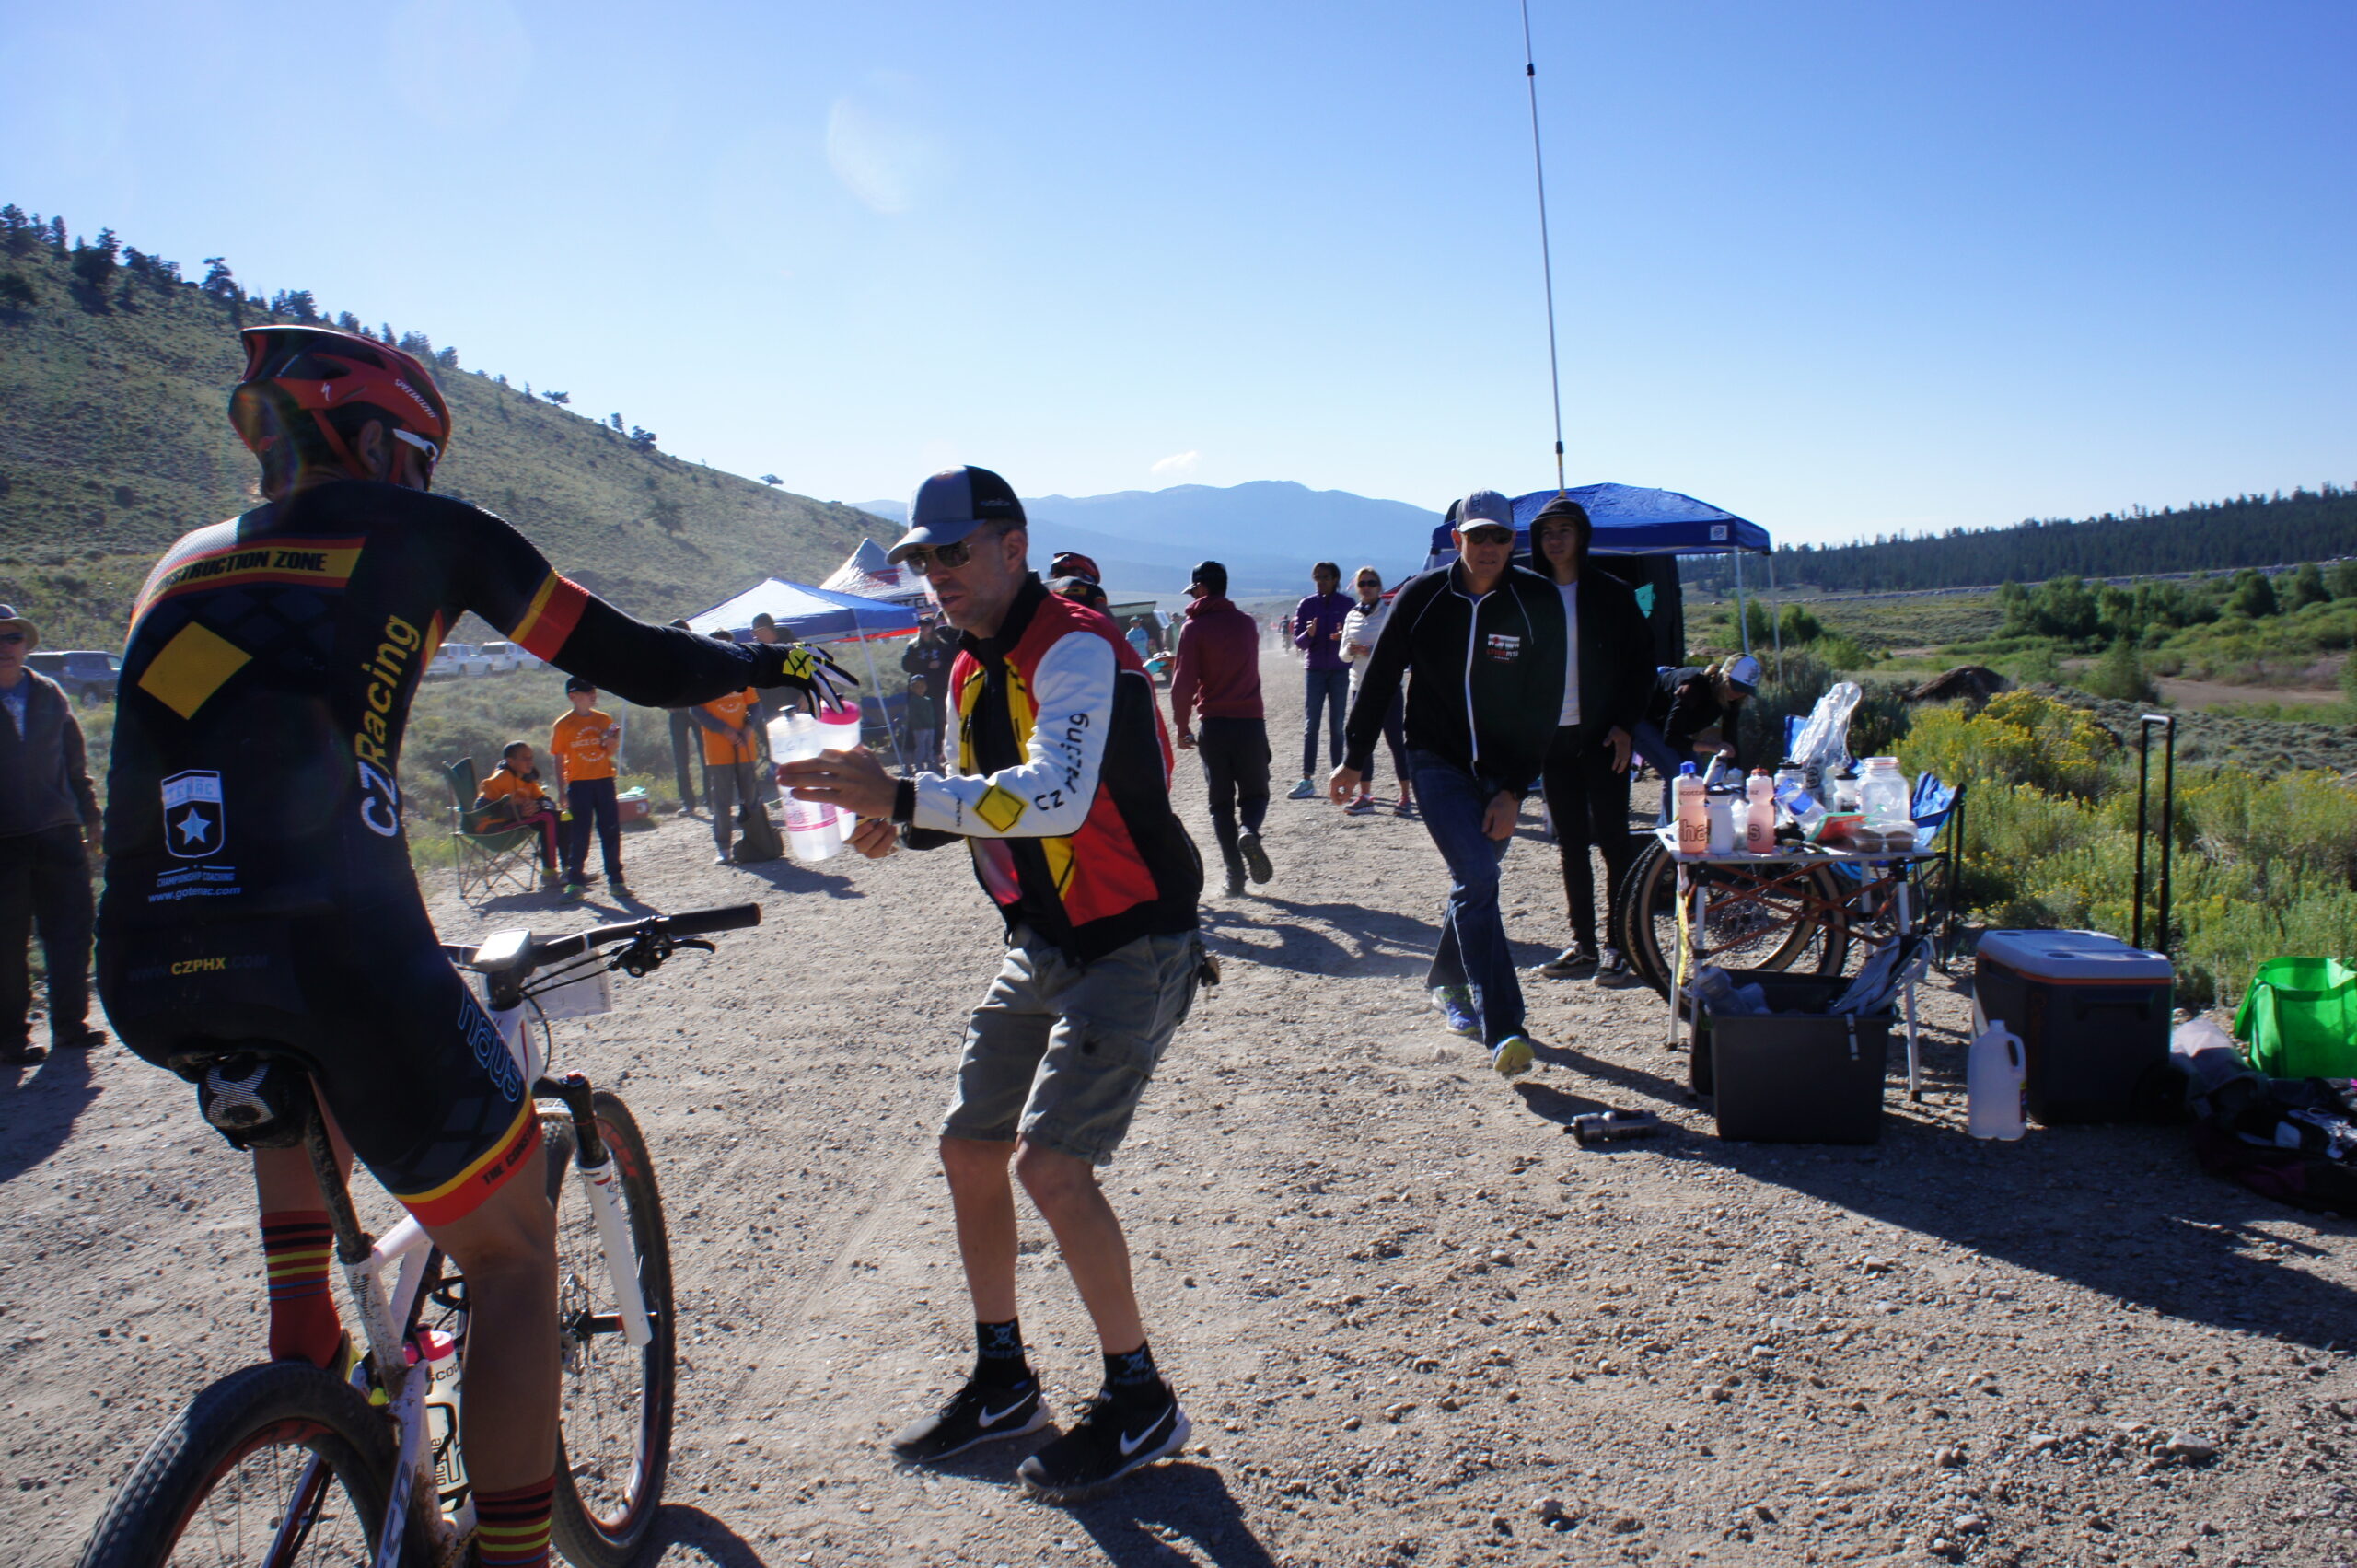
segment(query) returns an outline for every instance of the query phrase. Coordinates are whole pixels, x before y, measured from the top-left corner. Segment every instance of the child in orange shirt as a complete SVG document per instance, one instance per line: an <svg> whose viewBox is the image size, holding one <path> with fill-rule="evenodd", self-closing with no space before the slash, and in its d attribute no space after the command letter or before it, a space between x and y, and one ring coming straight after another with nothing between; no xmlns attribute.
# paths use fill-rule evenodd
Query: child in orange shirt
<svg viewBox="0 0 2357 1568"><path fill-rule="evenodd" d="M482 784L472 807L478 815L476 831L493 831L506 827L530 827L538 829L541 841L541 865L543 888L553 889L559 885L558 847L559 816L541 785L533 751L528 743L517 741L505 748L500 764Z"/></svg>
<svg viewBox="0 0 2357 1568"><path fill-rule="evenodd" d="M608 889L616 899L629 897L623 877L615 764L622 733L610 715L596 708L597 687L586 678L570 677L565 689L572 711L558 718L552 729L550 748L563 785L565 805L571 815L563 842L563 891L566 898L580 898L586 894L586 864L591 821L596 823Z"/></svg>

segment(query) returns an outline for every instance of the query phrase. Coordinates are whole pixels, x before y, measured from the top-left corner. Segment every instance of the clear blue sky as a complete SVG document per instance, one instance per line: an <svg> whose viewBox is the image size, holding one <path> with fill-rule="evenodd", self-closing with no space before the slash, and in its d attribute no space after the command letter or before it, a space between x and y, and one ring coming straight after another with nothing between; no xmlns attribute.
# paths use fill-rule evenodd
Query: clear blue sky
<svg viewBox="0 0 2357 1568"><path fill-rule="evenodd" d="M633 4L436 0L374 6L17 1L0 11L0 197L195 265L222 253L251 288L310 287L325 306L425 332L481 366L658 430L667 449L830 499L901 495L942 462L985 462L1033 494L1285 478L1434 506L1475 485L1533 490L1553 477L1519 13L1507 0L1341 4ZM1798 540L2164 504L2356 476L2357 8L2341 0L1875 4L1535 0L1573 477L1687 489Z"/></svg>

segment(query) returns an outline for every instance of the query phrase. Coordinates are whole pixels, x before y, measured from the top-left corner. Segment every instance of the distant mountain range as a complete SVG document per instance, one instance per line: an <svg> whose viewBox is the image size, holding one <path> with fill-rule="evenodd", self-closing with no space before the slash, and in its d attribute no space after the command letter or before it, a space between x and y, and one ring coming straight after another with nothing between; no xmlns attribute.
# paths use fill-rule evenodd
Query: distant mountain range
<svg viewBox="0 0 2357 1568"><path fill-rule="evenodd" d="M1095 557L1109 589L1119 593L1177 593L1195 562L1216 558L1229 568L1232 593L1248 596L1310 591L1309 568L1318 560L1334 560L1347 575L1362 564L1373 564L1391 582L1422 566L1439 515L1401 502L1369 498L1341 491L1317 491L1294 482L1260 481L1227 487L1190 485L1081 497L1025 497L1036 564L1043 567L1055 552L1073 549ZM852 504L894 528L905 527L907 502L881 500Z"/></svg>

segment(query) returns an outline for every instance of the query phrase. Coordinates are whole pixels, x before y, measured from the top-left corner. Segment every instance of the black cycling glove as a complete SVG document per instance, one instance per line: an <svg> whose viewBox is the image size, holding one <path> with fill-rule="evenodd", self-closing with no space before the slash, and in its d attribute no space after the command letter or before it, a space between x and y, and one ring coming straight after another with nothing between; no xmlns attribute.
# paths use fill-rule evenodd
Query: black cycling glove
<svg viewBox="0 0 2357 1568"><path fill-rule="evenodd" d="M752 684L763 688L784 686L816 697L828 708L843 706L838 683L857 686L859 681L821 649L806 644L744 644L754 652L759 671Z"/></svg>

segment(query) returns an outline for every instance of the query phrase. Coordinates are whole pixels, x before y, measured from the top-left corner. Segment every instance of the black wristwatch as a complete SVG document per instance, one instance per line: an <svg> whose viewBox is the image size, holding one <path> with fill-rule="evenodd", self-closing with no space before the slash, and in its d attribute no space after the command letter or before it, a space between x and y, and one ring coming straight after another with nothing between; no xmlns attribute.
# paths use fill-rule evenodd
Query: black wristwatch
<svg viewBox="0 0 2357 1568"><path fill-rule="evenodd" d="M914 778L902 778L897 783L890 820L897 824L905 825L911 823L916 807L916 790Z"/></svg>

